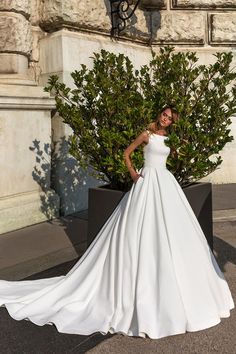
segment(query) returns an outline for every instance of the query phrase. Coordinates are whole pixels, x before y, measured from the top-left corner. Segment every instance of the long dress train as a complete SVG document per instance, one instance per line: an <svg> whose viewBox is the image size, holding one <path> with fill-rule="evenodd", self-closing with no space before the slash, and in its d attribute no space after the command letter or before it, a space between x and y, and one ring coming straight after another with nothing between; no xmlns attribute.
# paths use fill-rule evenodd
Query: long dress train
<svg viewBox="0 0 236 354"><path fill-rule="evenodd" d="M219 267L196 218L181 188L172 174L166 167L166 160L170 151L164 142L167 137L156 134L151 134L148 143L144 148L144 165L140 171L142 175L124 196L89 247L67 275L46 279L18 281L0 281L0 305L5 306L11 316L16 320L27 319L38 325L55 324L59 332L88 335L97 331L103 334L119 332L131 336L149 337L155 339L188 331L197 331L219 324L221 318L230 316L230 310L234 308L234 302L227 283Z"/></svg>

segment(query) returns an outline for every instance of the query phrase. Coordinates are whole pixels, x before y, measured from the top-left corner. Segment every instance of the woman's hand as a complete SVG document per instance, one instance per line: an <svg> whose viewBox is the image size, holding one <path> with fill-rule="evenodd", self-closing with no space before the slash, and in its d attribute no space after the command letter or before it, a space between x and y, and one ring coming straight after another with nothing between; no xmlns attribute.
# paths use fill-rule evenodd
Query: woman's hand
<svg viewBox="0 0 236 354"><path fill-rule="evenodd" d="M134 171L131 171L131 177L134 183L136 183L139 178L143 178L143 177L140 173L139 175L136 171L132 172Z"/></svg>

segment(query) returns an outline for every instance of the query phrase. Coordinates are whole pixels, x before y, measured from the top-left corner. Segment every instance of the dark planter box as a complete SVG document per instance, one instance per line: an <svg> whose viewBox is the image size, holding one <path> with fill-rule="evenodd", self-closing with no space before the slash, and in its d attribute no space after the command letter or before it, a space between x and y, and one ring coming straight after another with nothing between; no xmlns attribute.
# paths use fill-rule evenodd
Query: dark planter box
<svg viewBox="0 0 236 354"><path fill-rule="evenodd" d="M107 188L105 186L109 187L108 184L100 187L94 188L89 188L88 205L88 245L91 243L101 228L112 213L117 205L124 195L126 193L121 191Z"/></svg>
<svg viewBox="0 0 236 354"><path fill-rule="evenodd" d="M103 225L112 213L119 202L125 193L117 190L112 190L103 186L95 188L90 188L89 191L88 220L88 244L90 244L93 240ZM183 190L198 220L210 247L213 251L213 239L212 204L212 183L196 183L190 186L183 188Z"/></svg>
<svg viewBox="0 0 236 354"><path fill-rule="evenodd" d="M183 188L183 190L195 214L202 229L204 233L208 243L213 252L213 224L212 201L212 184L207 182L201 183L196 183L190 186Z"/></svg>

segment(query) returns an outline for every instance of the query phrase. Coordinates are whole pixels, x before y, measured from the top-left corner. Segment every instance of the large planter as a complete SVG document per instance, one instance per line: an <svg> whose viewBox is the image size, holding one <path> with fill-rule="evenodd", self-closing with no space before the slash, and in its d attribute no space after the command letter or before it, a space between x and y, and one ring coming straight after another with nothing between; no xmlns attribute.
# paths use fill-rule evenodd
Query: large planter
<svg viewBox="0 0 236 354"><path fill-rule="evenodd" d="M212 201L212 184L208 182L202 183L196 183L190 186L183 188L183 190L195 214L204 233L208 243L213 252L213 224Z"/></svg>
<svg viewBox="0 0 236 354"><path fill-rule="evenodd" d="M112 213L119 202L125 193L121 191L105 188L110 186L109 185L105 185L100 187L94 188L89 188L88 209L88 244L90 244L97 234L103 225Z"/></svg>
<svg viewBox="0 0 236 354"><path fill-rule="evenodd" d="M104 186L89 189L88 223L88 244L90 244L93 240L103 225L112 213L119 202L126 192L108 189L108 185ZM196 183L190 186L183 188L183 190L199 222L211 249L213 250L213 239L212 204L212 183Z"/></svg>

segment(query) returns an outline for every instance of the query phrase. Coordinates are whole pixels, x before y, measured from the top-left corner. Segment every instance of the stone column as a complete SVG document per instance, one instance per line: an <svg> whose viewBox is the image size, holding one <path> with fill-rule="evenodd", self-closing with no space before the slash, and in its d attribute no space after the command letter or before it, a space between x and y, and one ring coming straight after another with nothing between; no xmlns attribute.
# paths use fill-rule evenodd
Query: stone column
<svg viewBox="0 0 236 354"><path fill-rule="evenodd" d="M1 0L0 5L0 83L19 83L20 80L27 79L28 61L31 52L32 40L30 24L29 20L30 16L30 0Z"/></svg>
<svg viewBox="0 0 236 354"><path fill-rule="evenodd" d="M30 8L32 4L30 0L1 0L0 5L0 171L0 234L43 221L58 215L59 205L59 196L50 188L51 174L51 111L54 107L54 99L50 98L49 94L43 91L43 87L37 86L36 82L30 78L29 62L32 49L32 34L30 20Z"/></svg>

